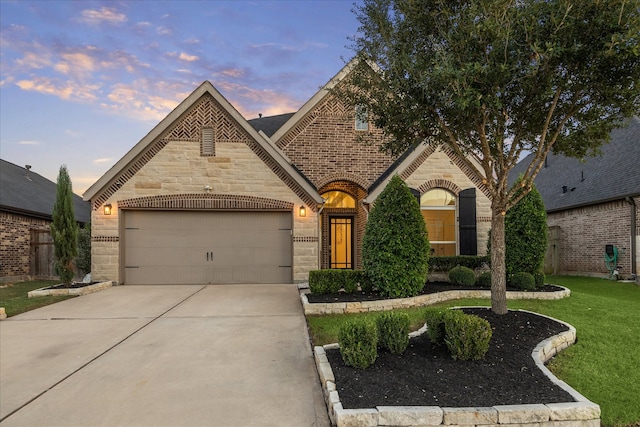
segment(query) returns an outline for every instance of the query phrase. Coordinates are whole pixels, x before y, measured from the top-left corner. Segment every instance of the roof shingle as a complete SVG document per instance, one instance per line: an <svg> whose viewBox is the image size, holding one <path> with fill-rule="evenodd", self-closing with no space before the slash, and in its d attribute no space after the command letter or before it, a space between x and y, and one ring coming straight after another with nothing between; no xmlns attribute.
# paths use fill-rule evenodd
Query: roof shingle
<svg viewBox="0 0 640 427"><path fill-rule="evenodd" d="M51 219L56 198L57 184L30 170L0 159L0 209L47 219ZM81 197L73 194L76 221L86 223L90 221L90 204L83 201Z"/></svg>
<svg viewBox="0 0 640 427"><path fill-rule="evenodd" d="M547 158L546 166L541 169L535 180L535 184L544 201L547 211L556 211L574 207L583 206L640 195L640 118L635 117L629 120L628 126L614 130L611 135L611 141L601 147L601 155L580 159L551 154ZM530 153L511 170L509 180L511 184L525 171L534 157Z"/></svg>

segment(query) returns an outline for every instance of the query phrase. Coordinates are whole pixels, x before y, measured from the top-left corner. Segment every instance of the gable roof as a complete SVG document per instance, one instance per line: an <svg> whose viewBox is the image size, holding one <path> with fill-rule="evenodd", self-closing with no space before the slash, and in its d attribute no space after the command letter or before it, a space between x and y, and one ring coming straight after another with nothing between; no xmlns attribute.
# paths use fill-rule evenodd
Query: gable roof
<svg viewBox="0 0 640 427"><path fill-rule="evenodd" d="M57 184L30 170L0 159L0 210L26 215L48 220L52 219L53 206L56 200ZM83 201L80 196L73 194L75 217L78 222L86 223L90 221L90 204Z"/></svg>
<svg viewBox="0 0 640 427"><path fill-rule="evenodd" d="M255 119L248 120L249 124L258 132L262 131L269 137L276 133L295 113L288 113L284 114L276 115L274 116L262 117Z"/></svg>
<svg viewBox="0 0 640 427"><path fill-rule="evenodd" d="M550 154L547 158L546 166L541 169L535 180L535 184L542 197L548 212L583 206L640 195L640 118L632 117L626 127L613 130L610 142L601 147L602 154L594 157L587 157L582 160L565 156ZM533 153L522 160L512 169L509 180L511 184L524 172L533 159Z"/></svg>
<svg viewBox="0 0 640 427"><path fill-rule="evenodd" d="M240 113L221 95L209 81L205 81L184 100L157 125L127 153L108 171L83 194L84 200L91 200L113 185L123 172L138 159L147 152L147 149L187 112L204 96L208 94L226 111L236 123L254 139L257 143L295 183L307 197L317 203L321 203L322 199L315 189L297 171L291 164L290 160L274 145L265 133L254 129Z"/></svg>

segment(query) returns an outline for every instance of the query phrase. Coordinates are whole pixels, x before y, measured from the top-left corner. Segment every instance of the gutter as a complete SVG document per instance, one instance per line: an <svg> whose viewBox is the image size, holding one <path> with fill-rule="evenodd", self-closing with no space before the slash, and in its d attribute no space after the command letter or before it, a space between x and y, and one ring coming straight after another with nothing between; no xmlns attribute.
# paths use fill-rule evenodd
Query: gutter
<svg viewBox="0 0 640 427"><path fill-rule="evenodd" d="M636 205L634 197L628 197L625 199L630 205L630 225L631 247L631 272L634 278L637 278L636 245L637 236Z"/></svg>

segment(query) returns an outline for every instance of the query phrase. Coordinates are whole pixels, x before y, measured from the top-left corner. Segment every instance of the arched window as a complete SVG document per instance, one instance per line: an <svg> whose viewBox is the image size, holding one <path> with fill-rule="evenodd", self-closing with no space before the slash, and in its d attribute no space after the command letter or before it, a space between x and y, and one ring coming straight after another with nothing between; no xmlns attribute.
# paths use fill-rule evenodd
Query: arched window
<svg viewBox="0 0 640 427"><path fill-rule="evenodd" d="M336 191L329 191L322 194L321 197L326 200L325 207L330 208L356 208L356 202L355 198L348 194L344 192L335 190Z"/></svg>
<svg viewBox="0 0 640 427"><path fill-rule="evenodd" d="M420 199L421 211L426 223L429 237L432 255L437 256L455 256L457 240L456 235L456 198L454 194L444 189L437 188L428 191L422 195Z"/></svg>

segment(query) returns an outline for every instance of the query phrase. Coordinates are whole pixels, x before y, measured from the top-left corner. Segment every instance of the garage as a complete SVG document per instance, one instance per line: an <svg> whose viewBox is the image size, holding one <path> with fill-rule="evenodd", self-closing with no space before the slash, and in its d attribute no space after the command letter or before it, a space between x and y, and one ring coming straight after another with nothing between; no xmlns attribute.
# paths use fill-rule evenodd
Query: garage
<svg viewBox="0 0 640 427"><path fill-rule="evenodd" d="M189 284L288 283L292 283L292 212L268 211L182 211L124 210L124 283L129 284Z"/></svg>

